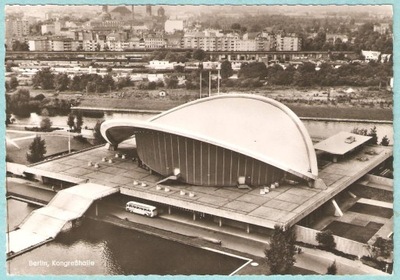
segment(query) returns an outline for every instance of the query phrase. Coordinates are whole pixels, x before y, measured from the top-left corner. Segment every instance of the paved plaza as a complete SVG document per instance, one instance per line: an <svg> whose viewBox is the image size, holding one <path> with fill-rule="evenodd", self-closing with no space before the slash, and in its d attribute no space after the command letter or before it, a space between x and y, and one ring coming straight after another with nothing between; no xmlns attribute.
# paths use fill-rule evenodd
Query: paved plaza
<svg viewBox="0 0 400 280"><path fill-rule="evenodd" d="M58 175L66 175L74 178L112 187L119 187L122 194L149 200L169 205L238 221L248 224L271 228L278 224L291 226L296 223L350 185L393 154L392 147L374 146L367 146L355 154L350 155L336 163L331 163L319 172L319 177L328 185L326 189L311 188L306 185L282 185L265 194L260 194L260 188L242 189L234 187L205 187L166 182L160 186L156 184L162 177L139 167L132 150L122 148L118 151L111 151L103 147L88 150L35 165L33 169L45 170L47 175L51 171L56 179ZM375 153L365 153L372 149ZM116 153L120 157L115 157ZM124 153L125 158L121 158Z"/></svg>

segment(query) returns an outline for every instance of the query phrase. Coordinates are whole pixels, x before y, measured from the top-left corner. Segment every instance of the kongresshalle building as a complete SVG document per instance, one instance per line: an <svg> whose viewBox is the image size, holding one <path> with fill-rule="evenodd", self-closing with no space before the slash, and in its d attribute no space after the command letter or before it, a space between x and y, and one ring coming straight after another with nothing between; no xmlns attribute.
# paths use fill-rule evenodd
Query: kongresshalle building
<svg viewBox="0 0 400 280"><path fill-rule="evenodd" d="M180 106L156 116L147 121L139 121L126 119L106 121L101 127L101 133L108 142L116 148L118 144L134 136L136 140L137 152L141 161L153 171L167 178L171 178L187 184L205 187L209 186L232 187L240 185L267 187L288 178L298 181L308 182L308 186L323 185L322 181L318 180L318 170L316 154L310 137L301 120L286 106L274 100L254 95L221 95L210 98L200 99Z"/></svg>

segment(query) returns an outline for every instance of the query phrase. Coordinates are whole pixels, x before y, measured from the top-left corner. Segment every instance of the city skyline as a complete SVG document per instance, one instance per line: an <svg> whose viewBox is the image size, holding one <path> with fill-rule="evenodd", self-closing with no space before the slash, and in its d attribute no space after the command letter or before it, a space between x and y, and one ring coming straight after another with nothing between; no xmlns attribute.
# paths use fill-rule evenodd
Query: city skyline
<svg viewBox="0 0 400 280"><path fill-rule="evenodd" d="M255 15L264 13L269 14L284 14L299 15L304 14L317 17L323 15L329 16L336 15L336 16L361 13L367 13L371 15L378 15L388 17L393 15L392 5L357 5L353 6L345 5L329 5L325 6L297 5L294 6L286 5L212 5L208 6L204 5L151 5L158 8L162 6L170 16L189 13L188 14L198 15L202 13L208 14L218 12L223 9L225 14L235 13L240 14L250 13ZM39 18L44 18L46 13L51 12L61 12L65 14L78 12L84 14L96 14L101 13L102 5L28 5L24 6L18 5L5 5L5 14L18 12L22 12L27 16L33 16ZM145 13L146 5L135 5L136 8L135 13ZM107 5L111 9L124 5ZM319 13L313 15L311 12ZM229 10L225 11L228 6Z"/></svg>

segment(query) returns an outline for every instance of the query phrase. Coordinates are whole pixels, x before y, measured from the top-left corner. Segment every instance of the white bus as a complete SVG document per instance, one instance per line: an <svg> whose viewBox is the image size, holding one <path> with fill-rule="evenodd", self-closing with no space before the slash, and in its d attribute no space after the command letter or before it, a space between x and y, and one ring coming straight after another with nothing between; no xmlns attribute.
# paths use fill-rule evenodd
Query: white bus
<svg viewBox="0 0 400 280"><path fill-rule="evenodd" d="M132 201L128 201L126 205L126 211L133 213L139 214L150 217L154 217L157 216L157 208L154 206L149 205L137 202Z"/></svg>

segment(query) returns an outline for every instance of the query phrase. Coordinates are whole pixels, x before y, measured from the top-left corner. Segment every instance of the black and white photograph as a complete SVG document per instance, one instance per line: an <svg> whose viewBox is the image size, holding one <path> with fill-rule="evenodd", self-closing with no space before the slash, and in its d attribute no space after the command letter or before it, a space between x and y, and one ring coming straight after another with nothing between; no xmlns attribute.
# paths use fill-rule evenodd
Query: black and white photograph
<svg viewBox="0 0 400 280"><path fill-rule="evenodd" d="M130 275L207 275L212 276L341 275L394 276L394 165L394 26L393 16L396 5L254 5L207 5L137 4L133 1L117 5L96 3L75 5L59 4L35 5L34 0L30 5L4 4L4 88L4 162L5 264L5 275Z"/></svg>

